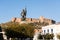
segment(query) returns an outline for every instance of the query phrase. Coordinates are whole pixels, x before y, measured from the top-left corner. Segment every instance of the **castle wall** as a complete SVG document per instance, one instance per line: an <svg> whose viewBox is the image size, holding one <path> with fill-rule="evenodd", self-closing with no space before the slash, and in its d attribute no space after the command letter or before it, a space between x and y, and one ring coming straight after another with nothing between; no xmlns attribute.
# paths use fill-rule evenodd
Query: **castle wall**
<svg viewBox="0 0 60 40"><path fill-rule="evenodd" d="M38 18L40 19L30 18L26 18L26 22L31 23L36 23L34 22L40 23L38 22L44 23L42 22L47 23L50 25L50 24L54 24L56 22L53 20L42 17ZM16 22L20 23L21 22L21 18L12 18L11 22L12 20L12 22Z"/></svg>

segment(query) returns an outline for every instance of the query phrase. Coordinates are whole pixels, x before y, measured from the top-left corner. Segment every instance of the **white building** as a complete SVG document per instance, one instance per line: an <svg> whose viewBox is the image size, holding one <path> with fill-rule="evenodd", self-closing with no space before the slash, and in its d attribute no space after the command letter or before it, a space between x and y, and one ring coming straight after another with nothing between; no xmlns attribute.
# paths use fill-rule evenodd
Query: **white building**
<svg viewBox="0 0 60 40"><path fill-rule="evenodd" d="M60 40L56 37L58 36L56 35L60 33L60 24L52 24L54 25L50 25L42 27L42 32L43 30L42 34L46 34L47 33L52 34L53 32L54 36L53 39L56 40Z"/></svg>

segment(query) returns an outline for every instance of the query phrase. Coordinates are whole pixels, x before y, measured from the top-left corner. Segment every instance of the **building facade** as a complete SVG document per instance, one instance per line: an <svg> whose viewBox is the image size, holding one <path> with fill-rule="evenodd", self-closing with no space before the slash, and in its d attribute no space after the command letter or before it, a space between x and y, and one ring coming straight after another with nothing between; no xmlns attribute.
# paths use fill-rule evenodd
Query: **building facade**
<svg viewBox="0 0 60 40"><path fill-rule="evenodd" d="M50 25L42 27L42 31L44 31L42 33L43 35L48 33L51 34L53 33L54 35L53 39L55 40L59 40L57 36L58 35L60 35L60 24L53 24L55 25Z"/></svg>

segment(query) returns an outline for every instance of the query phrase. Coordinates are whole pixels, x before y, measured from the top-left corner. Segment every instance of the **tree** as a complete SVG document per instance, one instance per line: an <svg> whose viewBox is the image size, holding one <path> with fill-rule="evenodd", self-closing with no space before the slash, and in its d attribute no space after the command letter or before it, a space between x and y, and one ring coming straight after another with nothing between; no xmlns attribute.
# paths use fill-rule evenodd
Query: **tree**
<svg viewBox="0 0 60 40"><path fill-rule="evenodd" d="M44 38L48 40L53 39L54 35L55 34L50 34L48 32L45 36L44 34Z"/></svg>
<svg viewBox="0 0 60 40"><path fill-rule="evenodd" d="M43 35L39 34L38 39L43 39Z"/></svg>
<svg viewBox="0 0 60 40"><path fill-rule="evenodd" d="M33 37L34 33L34 28L36 28L32 25L28 24L21 24L21 25L17 23L13 23L13 21L11 24L7 25L9 27L5 28L6 34L8 37L9 39L9 37L13 38L17 37L18 38L22 38Z"/></svg>

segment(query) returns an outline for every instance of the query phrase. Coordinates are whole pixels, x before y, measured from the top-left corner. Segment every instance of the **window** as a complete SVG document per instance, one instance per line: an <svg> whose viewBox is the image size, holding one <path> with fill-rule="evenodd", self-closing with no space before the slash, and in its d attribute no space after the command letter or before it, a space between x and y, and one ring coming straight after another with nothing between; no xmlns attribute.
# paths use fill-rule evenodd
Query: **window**
<svg viewBox="0 0 60 40"><path fill-rule="evenodd" d="M47 31L49 34L49 29Z"/></svg>
<svg viewBox="0 0 60 40"><path fill-rule="evenodd" d="M52 34L53 33L53 29L51 29Z"/></svg>

